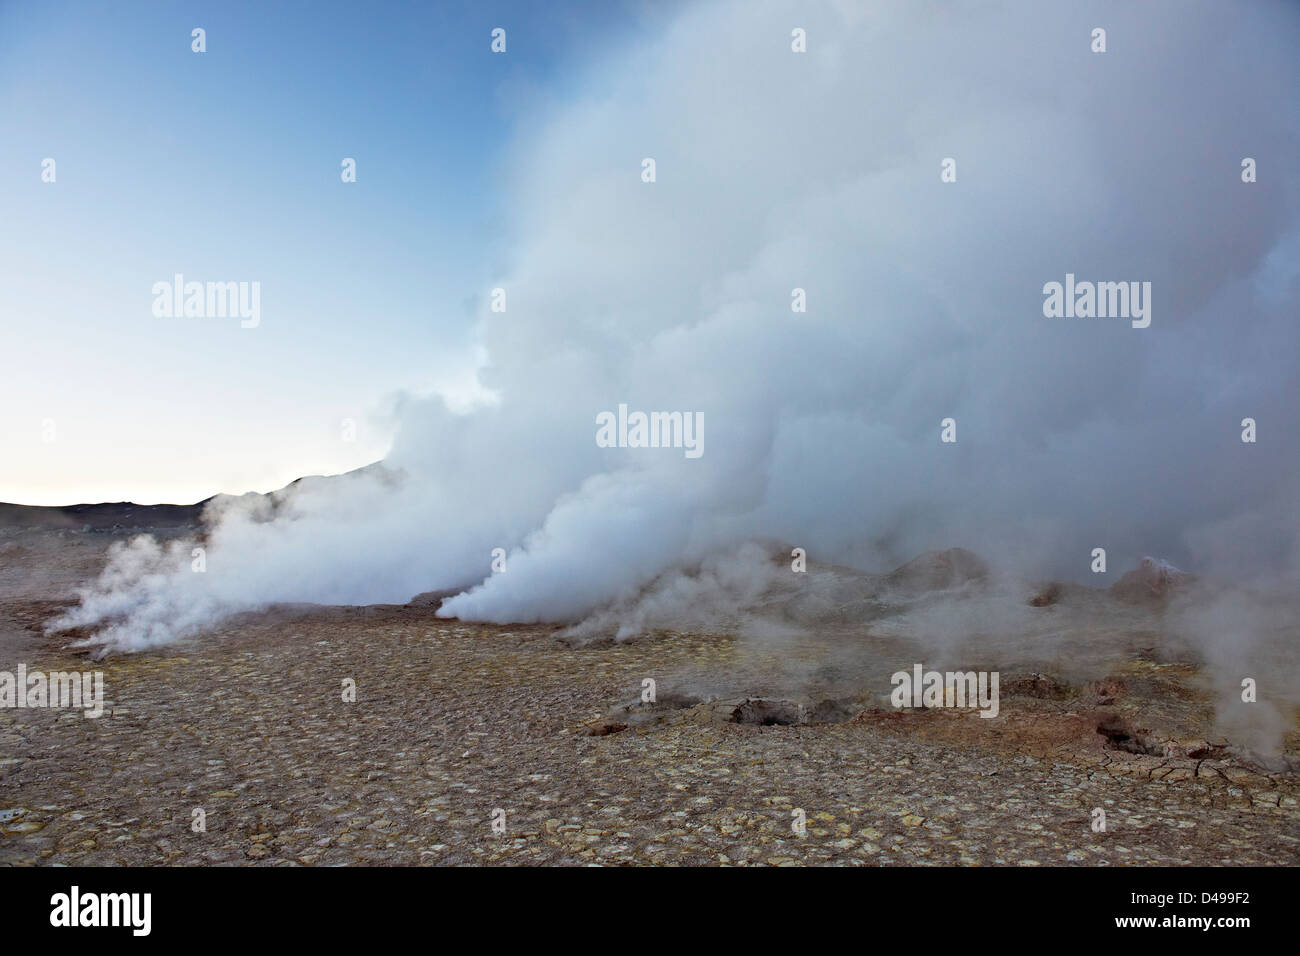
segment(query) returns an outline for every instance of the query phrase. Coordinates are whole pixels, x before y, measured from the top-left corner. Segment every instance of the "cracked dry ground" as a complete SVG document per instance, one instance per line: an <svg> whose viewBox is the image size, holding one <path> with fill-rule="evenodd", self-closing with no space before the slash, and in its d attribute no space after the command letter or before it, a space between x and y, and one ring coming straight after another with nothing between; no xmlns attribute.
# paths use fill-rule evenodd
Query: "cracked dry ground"
<svg viewBox="0 0 1300 956"><path fill-rule="evenodd" d="M791 656L819 660L818 648L759 650L733 637L668 633L626 644L569 648L549 628L480 626L438 620L427 606L279 611L155 653L116 657L94 666L42 638L26 655L32 669L104 668L109 710L97 720L64 711L0 710L0 862L20 864L647 864L1295 864L1300 858L1299 795L1295 773L1271 773L1241 762L1208 738L1165 757L1127 752L1097 731L1099 707L1113 686L1034 693L1035 678L1003 690L1001 718L983 721L970 711L892 711L870 706L843 723L764 726L720 722L713 704L665 706L656 720L598 737L590 734L615 704L636 698L644 677L655 677L664 702L680 687L697 692L705 674L730 674L756 693L789 669ZM1135 687L1183 682L1187 668L1135 658L1119 668ZM490 814L505 809L507 833L493 834ZM1107 832L1092 832L1091 812L1105 809ZM806 835L791 831L795 808L807 814ZM342 701L343 679L356 680L357 702ZM50 610L33 604L13 613L35 620ZM206 832L191 832L195 807L206 812ZM1122 724L1123 699L1110 711Z"/></svg>

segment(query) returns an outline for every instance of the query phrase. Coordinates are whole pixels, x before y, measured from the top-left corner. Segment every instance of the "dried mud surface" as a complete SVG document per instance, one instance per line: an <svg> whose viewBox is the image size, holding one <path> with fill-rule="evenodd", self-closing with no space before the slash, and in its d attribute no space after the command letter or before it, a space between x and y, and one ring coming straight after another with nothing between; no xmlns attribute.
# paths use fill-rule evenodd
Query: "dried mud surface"
<svg viewBox="0 0 1300 956"><path fill-rule="evenodd" d="M0 709L0 863L23 865L659 864L978 864L982 865L1289 864L1300 862L1300 784L1284 763L1265 768L1215 734L1212 707L1198 667L1177 654L1117 644L1098 680L1068 680L1046 671L1003 672L1001 712L996 720L957 710L894 710L888 706L888 672L912 652L883 642L877 654L845 657L835 638L761 643L726 634L663 632L628 643L568 647L550 627L489 626L439 620L429 606L281 609L231 622L215 632L161 650L91 662L38 627L101 560L103 541L67 534L20 544L40 559L40 574L0 570L0 669L103 669L109 706L99 720L60 710ZM656 705L636 704L645 678L656 680ZM1095 808L1105 810L1106 832L1091 828ZM347 679L356 681L356 702L342 700ZM505 833L493 832L497 810L505 811ZM206 832L193 830L196 809L205 815ZM807 823L802 837L792 827L800 810Z"/></svg>

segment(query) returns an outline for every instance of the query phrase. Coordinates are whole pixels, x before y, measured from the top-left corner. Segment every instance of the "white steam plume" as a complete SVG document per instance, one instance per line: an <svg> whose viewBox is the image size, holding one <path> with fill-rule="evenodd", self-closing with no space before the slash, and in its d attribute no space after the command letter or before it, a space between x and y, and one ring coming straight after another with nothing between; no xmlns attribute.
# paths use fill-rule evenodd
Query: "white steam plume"
<svg viewBox="0 0 1300 956"><path fill-rule="evenodd" d="M386 478L375 473L305 487L270 521L234 503L210 531L206 574L191 574L188 547L169 554L146 542L126 550L63 625L99 627L96 643L133 650L199 631L231 613L282 601L403 602L418 592L466 588L441 613L486 621L571 621L631 599L660 574L755 538L794 542L815 558L877 570L931 547L963 546L1038 576L1085 576L1091 548L1105 546L1115 561L1151 552L1203 574L1295 567L1298 346L1300 110L1300 14L1284 3L1151 2L1140 4L739 2L693 6L661 33L592 66L584 95L521 132L507 176L516 231L506 313L481 313L482 383L499 401L455 412L439 398L405 400ZM1044 318L1042 287L1070 272L1081 280L1151 282L1151 327L1137 330L1126 320ZM596 416L623 403L635 410L702 412L705 450L597 448ZM1090 52L1094 26L1108 29L1108 53ZM958 443L939 442L940 420L956 419ZM1242 444L1239 421L1258 421L1260 441ZM489 573L490 553L507 549L507 574ZM1242 183L1240 161L1256 158L1260 181ZM792 28L807 30L808 53L790 51ZM656 159L657 182L641 182L642 158ZM793 288L806 289L808 312L791 312ZM957 160L957 182L940 182L944 158Z"/></svg>

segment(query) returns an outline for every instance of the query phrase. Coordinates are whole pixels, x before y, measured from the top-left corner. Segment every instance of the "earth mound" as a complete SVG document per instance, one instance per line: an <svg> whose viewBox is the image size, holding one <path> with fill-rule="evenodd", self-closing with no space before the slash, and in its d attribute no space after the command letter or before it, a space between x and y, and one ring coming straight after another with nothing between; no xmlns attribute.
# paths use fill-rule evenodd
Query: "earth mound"
<svg viewBox="0 0 1300 956"><path fill-rule="evenodd" d="M1194 576L1182 571L1165 561L1148 556L1142 558L1137 568L1126 573L1110 588L1110 592L1117 600L1132 604L1162 604L1177 591L1184 589L1196 580Z"/></svg>
<svg viewBox="0 0 1300 956"><path fill-rule="evenodd" d="M886 577L885 582L893 591L908 595L918 595L932 591L945 590L985 581L989 575L988 565L977 554L962 548L952 548L947 550L926 552L895 570Z"/></svg>

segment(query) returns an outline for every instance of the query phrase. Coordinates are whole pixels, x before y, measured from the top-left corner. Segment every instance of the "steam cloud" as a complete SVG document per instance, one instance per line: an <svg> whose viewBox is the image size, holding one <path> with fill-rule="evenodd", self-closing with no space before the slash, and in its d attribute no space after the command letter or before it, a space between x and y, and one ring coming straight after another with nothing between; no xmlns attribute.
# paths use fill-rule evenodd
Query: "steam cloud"
<svg viewBox="0 0 1300 956"><path fill-rule="evenodd" d="M264 499L223 499L212 515L204 575L190 572L190 542L165 549L144 538L117 552L100 582L58 625L98 627L94 643L132 651L201 631L230 614L279 602L400 603L423 591L460 590L439 613L492 622L574 621L625 606L672 568L700 567L742 597L746 584L710 559L754 539L790 541L815 558L879 571L931 547L967 546L1002 567L1082 580L1092 547L1106 547L1113 562L1151 552L1204 575L1295 574L1299 504L1296 429L1300 157L1300 14L1290 5L1169 2L1134 5L904 3L741 3L694 6L658 34L591 67L585 95L520 132L507 177L515 232L506 313L480 312L478 332L487 357L478 377L496 401L454 411L440 397L406 397L385 469L302 486L272 515ZM696 461L675 450L596 447L596 415L618 407L703 412L707 444ZM1042 287L1069 272L1082 280L1151 282L1152 326L1135 330L1126 319L1044 318ZM703 600L698 584L655 589L659 607ZM490 553L506 548L508 573L489 574ZM1242 418L1260 423L1257 444L1240 442ZM1109 53L1090 52L1094 26L1107 29ZM957 444L939 442L941 419L956 419ZM808 53L791 53L790 31L807 30ZM1240 181L1245 156L1257 159L1259 182ZM657 183L641 182L641 158L656 159ZM808 313L791 312L793 288L807 290ZM957 182L939 181L944 158L956 159Z"/></svg>

